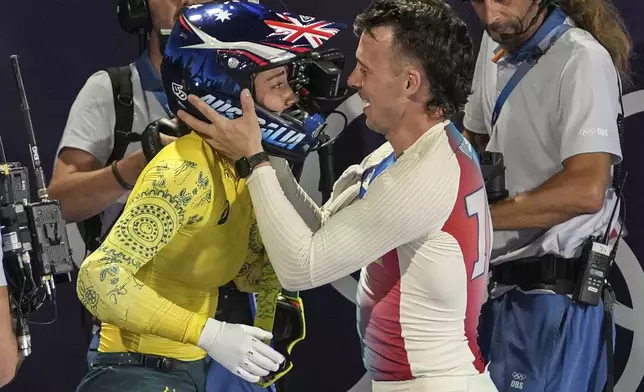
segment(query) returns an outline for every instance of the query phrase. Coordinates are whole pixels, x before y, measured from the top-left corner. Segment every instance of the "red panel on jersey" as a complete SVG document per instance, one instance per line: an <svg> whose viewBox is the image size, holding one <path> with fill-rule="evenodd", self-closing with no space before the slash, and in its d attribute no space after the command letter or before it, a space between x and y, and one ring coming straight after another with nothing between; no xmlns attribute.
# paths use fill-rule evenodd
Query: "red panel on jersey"
<svg viewBox="0 0 644 392"><path fill-rule="evenodd" d="M485 365L477 341L477 331L480 312L483 301L487 283L487 273L489 261L490 239L489 209L485 208L485 216L469 215L465 202L467 196L481 189L483 185L479 167L467 154L460 150L459 146L462 142L462 136L447 130L450 145L455 152L461 171L459 188L454 207L442 230L452 235L459 244L466 264L467 292L467 303L465 323L465 333L471 350L475 358L474 365L480 372L484 371ZM484 273L472 279L475 264L480 257L484 257L485 268ZM478 235L484 235L486 244L486 254L479 256ZM479 233L479 219L484 219L485 227L484 233Z"/></svg>
<svg viewBox="0 0 644 392"><path fill-rule="evenodd" d="M401 274L398 254L396 248L386 254L381 259L383 263L375 262L366 267L362 278L367 280L366 285L373 291L364 297L360 307L361 316L360 320L367 323L363 335L365 345L365 355L371 367L372 375L375 381L394 381L409 380L413 378L403 336L400 318L401 284Z"/></svg>

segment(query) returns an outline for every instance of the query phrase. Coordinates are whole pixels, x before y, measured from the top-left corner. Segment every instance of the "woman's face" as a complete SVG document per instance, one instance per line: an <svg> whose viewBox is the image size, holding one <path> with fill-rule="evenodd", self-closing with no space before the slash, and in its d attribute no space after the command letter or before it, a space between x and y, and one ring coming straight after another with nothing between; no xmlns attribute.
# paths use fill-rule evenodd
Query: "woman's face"
<svg viewBox="0 0 644 392"><path fill-rule="evenodd" d="M276 112L281 112L298 102L298 98L288 82L286 65L284 66L256 73L254 81L255 100L269 110Z"/></svg>

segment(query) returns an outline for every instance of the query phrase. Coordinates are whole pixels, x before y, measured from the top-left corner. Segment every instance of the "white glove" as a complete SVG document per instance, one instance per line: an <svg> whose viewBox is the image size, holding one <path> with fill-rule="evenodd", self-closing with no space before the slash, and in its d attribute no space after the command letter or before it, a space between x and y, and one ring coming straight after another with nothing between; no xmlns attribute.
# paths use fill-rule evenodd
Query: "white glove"
<svg viewBox="0 0 644 392"><path fill-rule="evenodd" d="M258 328L241 324L231 324L210 318L207 321L197 344L210 355L216 361L233 373L250 382L259 382L260 377L268 375L270 371L277 371L280 365L285 359L283 355L261 341L272 339L271 333Z"/></svg>

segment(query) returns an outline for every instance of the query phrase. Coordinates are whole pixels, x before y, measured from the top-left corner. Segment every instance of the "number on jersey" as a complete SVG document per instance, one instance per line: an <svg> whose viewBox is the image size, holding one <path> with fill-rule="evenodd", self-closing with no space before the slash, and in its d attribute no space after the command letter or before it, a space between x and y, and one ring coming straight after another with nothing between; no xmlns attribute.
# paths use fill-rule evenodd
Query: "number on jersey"
<svg viewBox="0 0 644 392"><path fill-rule="evenodd" d="M489 226L488 211L485 187L481 187L480 189L465 197L465 204L468 216L477 218L478 237L477 240L478 246L478 250L471 278L473 280L485 273L487 258L486 259L488 235L490 227Z"/></svg>

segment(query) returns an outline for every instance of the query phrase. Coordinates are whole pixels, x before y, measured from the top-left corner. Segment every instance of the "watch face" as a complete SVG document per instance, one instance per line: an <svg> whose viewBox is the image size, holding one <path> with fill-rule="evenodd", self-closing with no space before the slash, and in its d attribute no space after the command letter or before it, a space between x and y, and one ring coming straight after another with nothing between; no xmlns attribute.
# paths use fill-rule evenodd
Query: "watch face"
<svg viewBox="0 0 644 392"><path fill-rule="evenodd" d="M242 158L236 161L235 163L235 167L237 172L240 177L245 178L249 175L251 170L249 161L246 157L242 157Z"/></svg>

